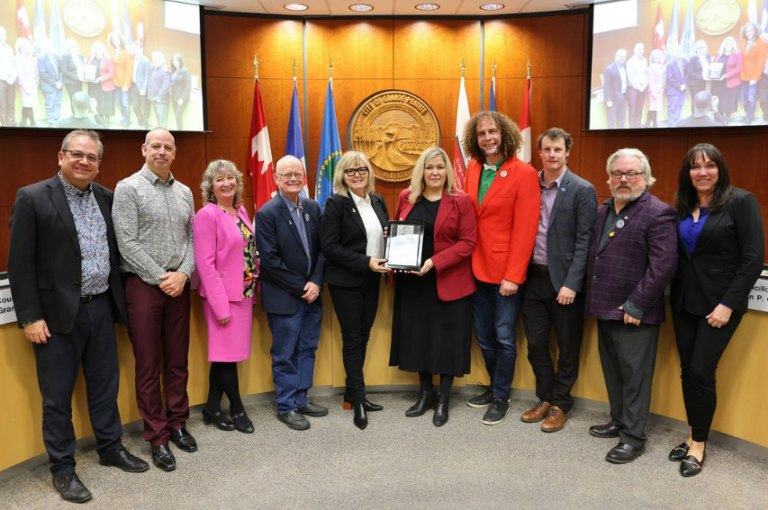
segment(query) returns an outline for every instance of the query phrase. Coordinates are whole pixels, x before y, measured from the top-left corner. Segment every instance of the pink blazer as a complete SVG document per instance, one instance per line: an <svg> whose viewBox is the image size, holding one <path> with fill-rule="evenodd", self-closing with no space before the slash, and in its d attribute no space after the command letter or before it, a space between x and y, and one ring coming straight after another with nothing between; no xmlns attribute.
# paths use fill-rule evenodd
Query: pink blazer
<svg viewBox="0 0 768 510"><path fill-rule="evenodd" d="M243 289L245 261L243 253L244 247L242 234L231 216L226 213L215 204L209 203L196 214L193 227L195 262L200 281L198 294L207 299L218 321L231 316L229 302L243 301ZM238 210L238 216L248 227L252 228L246 209L241 206Z"/></svg>

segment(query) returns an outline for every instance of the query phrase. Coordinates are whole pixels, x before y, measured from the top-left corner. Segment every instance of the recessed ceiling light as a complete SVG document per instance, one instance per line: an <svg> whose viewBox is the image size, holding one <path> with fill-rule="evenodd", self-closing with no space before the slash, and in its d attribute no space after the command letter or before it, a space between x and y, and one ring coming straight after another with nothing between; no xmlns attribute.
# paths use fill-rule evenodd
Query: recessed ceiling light
<svg viewBox="0 0 768 510"><path fill-rule="evenodd" d="M431 3L423 3L415 6L416 9L424 11L432 11L437 10L441 7L437 4Z"/></svg>
<svg viewBox="0 0 768 510"><path fill-rule="evenodd" d="M308 6L303 4L293 3L288 4L284 5L284 8L291 11L303 11L308 9Z"/></svg>
<svg viewBox="0 0 768 510"><path fill-rule="evenodd" d="M488 11L493 11L500 10L505 8L505 4L497 4L493 3L495 4L484 4L480 6L480 9Z"/></svg>
<svg viewBox="0 0 768 510"><path fill-rule="evenodd" d="M349 6L349 9L356 12L368 12L373 10L373 6L366 4L353 4Z"/></svg>

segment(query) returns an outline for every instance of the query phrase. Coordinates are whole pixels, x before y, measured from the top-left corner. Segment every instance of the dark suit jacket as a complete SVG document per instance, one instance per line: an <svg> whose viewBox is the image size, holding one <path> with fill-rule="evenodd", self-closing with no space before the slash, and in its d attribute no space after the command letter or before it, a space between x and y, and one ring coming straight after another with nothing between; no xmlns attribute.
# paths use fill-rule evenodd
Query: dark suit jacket
<svg viewBox="0 0 768 510"><path fill-rule="evenodd" d="M590 247L586 287L586 311L600 320L623 320L624 312L618 309L627 299L644 312L642 324L659 324L665 320L663 292L675 274L677 263L677 236L674 209L646 191L625 214L623 209L619 216L624 220L624 228L613 228L614 236L610 237L603 249L598 249L600 239L607 216L609 206L603 205L599 208Z"/></svg>
<svg viewBox="0 0 768 510"><path fill-rule="evenodd" d="M81 292L81 252L74 220L66 198L63 186L58 176L19 189L10 218L10 246L8 262L9 277L19 327L24 322L43 318L50 330L59 333L68 333L72 328L76 318ZM96 183L92 183L94 194L106 223L110 255L109 291L114 305L115 317L118 322L124 323L127 316L122 282L120 277L118 252L111 215L113 192Z"/></svg>
<svg viewBox="0 0 768 510"><path fill-rule="evenodd" d="M149 81L151 75L152 67L151 63L146 56L142 55L138 57L135 57L134 64L134 69L136 77L136 81L133 85L137 86L140 92L147 92Z"/></svg>
<svg viewBox="0 0 768 510"><path fill-rule="evenodd" d="M346 287L356 287L363 284L365 274L370 270L368 265L370 257L366 255L367 237L364 223L352 197L345 197L336 193L326 201L324 213L321 219L320 228L320 237L321 249L326 261L325 279L328 284ZM371 204L383 228L387 226L389 218L386 203L381 195L370 194Z"/></svg>
<svg viewBox="0 0 768 510"><path fill-rule="evenodd" d="M764 246L763 224L758 203L753 194L740 189L734 189L734 199L728 206L708 216L693 253L689 253L681 241L678 242L679 263L671 289L671 306L676 311L685 311L706 317L720 302L742 313L747 311L749 294L761 272L765 255Z"/></svg>
<svg viewBox="0 0 768 510"><path fill-rule="evenodd" d="M615 101L625 94L622 93L622 82L619 67L617 63L613 62L605 68L603 75L603 86L604 102L611 102Z"/></svg>
<svg viewBox="0 0 768 510"><path fill-rule="evenodd" d="M676 61L677 60L673 59L666 65L666 80L667 94L671 96L670 91L674 93L680 93L680 86L686 84L686 68L688 63L685 59L681 62L682 72Z"/></svg>
<svg viewBox="0 0 768 510"><path fill-rule="evenodd" d="M159 67L151 69L151 72L148 83L147 96L150 101L161 103L170 103L171 75L164 64Z"/></svg>
<svg viewBox="0 0 768 510"><path fill-rule="evenodd" d="M703 76L703 70L700 59L697 55L695 55L689 59L686 68L686 75L688 86L697 86L701 88L705 87L706 83ZM712 58L709 54L705 54L705 60L711 64Z"/></svg>
<svg viewBox="0 0 768 510"><path fill-rule="evenodd" d="M75 59L79 60L82 69L85 65L85 61L83 56L78 54L74 57L68 53L65 53L61 58L60 64L64 83L70 85L78 85L82 86L83 82L78 75Z"/></svg>
<svg viewBox="0 0 768 510"><path fill-rule="evenodd" d="M56 63L56 67L53 66L48 55L44 54L37 59L41 90L45 93L53 93L60 89L56 89L55 84L63 80L62 68L59 55L55 55L53 57Z"/></svg>
<svg viewBox="0 0 768 510"><path fill-rule="evenodd" d="M325 259L320 252L319 231L321 211L319 205L313 200L301 198L303 210L310 218L305 223L311 256L309 278L305 277L308 262L298 229L282 196L278 194L258 210L255 219L256 243L260 258L260 276L262 291L262 308L266 313L293 314L298 310L306 283L310 281L322 288L324 275Z"/></svg>
<svg viewBox="0 0 768 510"><path fill-rule="evenodd" d="M178 103L178 99L182 99L185 103L190 100L191 88L192 84L191 79L191 74L188 68L184 67L171 75L171 96L174 103Z"/></svg>
<svg viewBox="0 0 768 510"><path fill-rule="evenodd" d="M470 196L460 191L451 197L444 190L435 222L433 238L434 242L434 254L431 258L437 275L437 296L444 301L453 301L472 294L477 290L472 271L471 257L477 245L477 225L474 208ZM396 217L404 222L414 205L408 201L410 190L406 189L400 194Z"/></svg>
<svg viewBox="0 0 768 510"><path fill-rule="evenodd" d="M576 292L582 292L587 265L589 246L597 212L597 201L595 188L592 184L566 169L551 212L547 237L547 264L554 289L558 292L563 285Z"/></svg>

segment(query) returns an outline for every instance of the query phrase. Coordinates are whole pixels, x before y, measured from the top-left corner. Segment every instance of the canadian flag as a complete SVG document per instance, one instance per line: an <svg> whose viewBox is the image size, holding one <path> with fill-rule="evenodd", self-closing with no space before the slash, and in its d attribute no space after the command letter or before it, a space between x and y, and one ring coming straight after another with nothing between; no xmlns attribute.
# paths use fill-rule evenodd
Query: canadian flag
<svg viewBox="0 0 768 510"><path fill-rule="evenodd" d="M26 38L32 43L32 33L27 10L23 0L17 0L17 13L16 24L18 31L18 36L21 37Z"/></svg>
<svg viewBox="0 0 768 510"><path fill-rule="evenodd" d="M519 128L523 137L523 144L518 150L517 155L520 160L529 164L531 163L531 139L530 106L532 82L531 83L530 65L528 68L528 74L525 87L522 108L519 124Z"/></svg>
<svg viewBox="0 0 768 510"><path fill-rule="evenodd" d="M457 110L456 120L454 158L453 165L455 176L455 183L457 188L463 190L465 186L467 164L468 160L464 146L464 130L466 125L470 118L469 109L464 77L462 76L461 80Z"/></svg>
<svg viewBox="0 0 768 510"><path fill-rule="evenodd" d="M258 211L261 206L274 197L277 191L274 176L273 162L267 125L258 80L255 80L252 118L249 137L250 141L250 152L248 160L248 171L252 178L253 188L254 212Z"/></svg>
<svg viewBox="0 0 768 510"><path fill-rule="evenodd" d="M659 0L657 10L656 22L655 26L654 35L654 48L657 49L664 50L665 42L665 37L663 19L662 15L661 0Z"/></svg>

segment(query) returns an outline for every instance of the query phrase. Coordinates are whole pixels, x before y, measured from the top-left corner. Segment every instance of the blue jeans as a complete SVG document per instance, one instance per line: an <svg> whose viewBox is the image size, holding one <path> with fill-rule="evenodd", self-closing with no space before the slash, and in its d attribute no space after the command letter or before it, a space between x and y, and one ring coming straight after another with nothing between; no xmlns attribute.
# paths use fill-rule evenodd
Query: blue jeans
<svg viewBox="0 0 768 510"><path fill-rule="evenodd" d="M46 114L48 127L54 127L60 118L61 108L63 93L62 89L58 89L52 92L44 92Z"/></svg>
<svg viewBox="0 0 768 510"><path fill-rule="evenodd" d="M740 93L741 101L745 110L745 122L750 123L754 118L756 106L758 83L751 85L749 81L742 82Z"/></svg>
<svg viewBox="0 0 768 510"><path fill-rule="evenodd" d="M308 404L307 390L312 387L315 362L315 353L319 340L322 318L322 306L317 302L310 304L302 302L295 314L267 314L268 322L272 335L272 346L270 352L272 360L273 381L277 395L276 400L279 413L284 414Z"/></svg>
<svg viewBox="0 0 768 510"><path fill-rule="evenodd" d="M509 398L509 394L514 375L516 358L516 325L520 309L522 285L513 296L503 296L499 293L500 285L476 281L478 289L473 296L473 312L475 331L478 343L481 349L491 381L491 389L494 397L504 399Z"/></svg>
<svg viewBox="0 0 768 510"><path fill-rule="evenodd" d="M116 103L121 113L123 126L128 127L130 124L130 90L124 90L120 87L117 87L114 92L115 96Z"/></svg>

